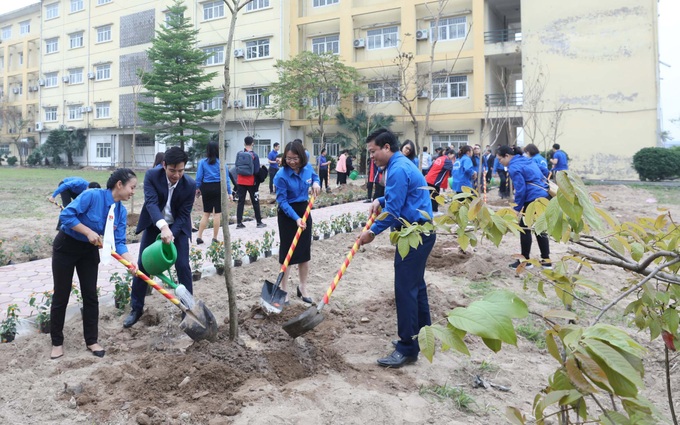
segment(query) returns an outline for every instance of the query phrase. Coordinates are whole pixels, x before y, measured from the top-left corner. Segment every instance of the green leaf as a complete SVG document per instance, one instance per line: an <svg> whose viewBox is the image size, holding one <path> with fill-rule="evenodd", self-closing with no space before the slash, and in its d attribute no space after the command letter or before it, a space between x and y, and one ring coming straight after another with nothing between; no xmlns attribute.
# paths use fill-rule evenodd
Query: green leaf
<svg viewBox="0 0 680 425"><path fill-rule="evenodd" d="M513 292L502 290L495 291L485 296L483 300L490 303L495 304L498 309L513 318L521 319L528 315L528 309L526 303Z"/></svg>
<svg viewBox="0 0 680 425"><path fill-rule="evenodd" d="M500 351L502 347L502 341L496 339L482 338L483 341L486 346L490 349L496 353Z"/></svg>
<svg viewBox="0 0 680 425"><path fill-rule="evenodd" d="M639 344L624 331L614 326L606 324L599 323L586 329L583 333L583 337L597 339L619 348L638 357L642 357L646 353L646 349Z"/></svg>
<svg viewBox="0 0 680 425"><path fill-rule="evenodd" d="M573 312L564 310L558 310L552 309L554 310L548 310L543 313L542 316L546 318L559 318L571 320L575 320L577 319L577 315Z"/></svg>
<svg viewBox="0 0 680 425"><path fill-rule="evenodd" d="M585 349L591 357L600 367L605 374L607 378L608 383L612 389L613 394L624 397L636 397L639 391L639 387L625 376L620 374L609 365L609 363L602 359L590 349ZM634 370L630 365L629 365L629 370ZM637 372L633 371L632 373L637 376Z"/></svg>
<svg viewBox="0 0 680 425"><path fill-rule="evenodd" d="M669 331L674 334L677 334L680 318L677 310L672 308L668 308L663 312L662 316L662 320L666 326Z"/></svg>
<svg viewBox="0 0 680 425"><path fill-rule="evenodd" d="M637 242L635 242L631 244L631 255L633 259L633 260L638 261L641 259L644 253L644 249L643 245Z"/></svg>
<svg viewBox="0 0 680 425"><path fill-rule="evenodd" d="M566 373L571 383L582 392L586 394L593 393L597 393L597 391L587 380L580 369L579 369L574 356L569 356L565 363Z"/></svg>
<svg viewBox="0 0 680 425"><path fill-rule="evenodd" d="M409 242L407 238L399 238L397 246L398 250L400 257L401 255L402 260L406 257L410 250L410 247Z"/></svg>
<svg viewBox="0 0 680 425"><path fill-rule="evenodd" d="M606 364L610 368L633 383L633 384L639 388L644 386L642 379L637 371L620 353L609 345L597 339L584 339L584 344L597 358Z"/></svg>
<svg viewBox="0 0 680 425"><path fill-rule="evenodd" d="M438 337L442 342L442 350L445 351L452 348L459 352L469 356L470 353L463 339L464 333L449 324L445 327L434 325L431 326L437 339Z"/></svg>
<svg viewBox="0 0 680 425"><path fill-rule="evenodd" d="M434 331L432 326L423 326L419 332L418 337L418 342L421 353L432 363L435 349L435 342Z"/></svg>
<svg viewBox="0 0 680 425"><path fill-rule="evenodd" d="M599 387L607 391L612 393L614 392L604 371L597 362L590 357L587 353L575 352L574 356L578 362L579 369L583 372L584 375Z"/></svg>
<svg viewBox="0 0 680 425"><path fill-rule="evenodd" d="M550 355L556 360L560 363L562 363L562 357L559 349L555 340L556 333L551 329L545 330L545 337L547 349Z"/></svg>
<svg viewBox="0 0 680 425"><path fill-rule="evenodd" d="M518 408L511 406L507 406L505 413L506 419L513 425L526 425L526 420L524 416Z"/></svg>

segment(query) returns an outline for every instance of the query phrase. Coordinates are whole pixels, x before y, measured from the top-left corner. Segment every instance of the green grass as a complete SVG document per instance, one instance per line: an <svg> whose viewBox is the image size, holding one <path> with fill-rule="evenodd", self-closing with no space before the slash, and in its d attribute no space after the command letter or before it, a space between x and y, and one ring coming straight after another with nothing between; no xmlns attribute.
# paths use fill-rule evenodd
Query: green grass
<svg viewBox="0 0 680 425"><path fill-rule="evenodd" d="M524 322L516 326L516 332L528 340L532 342L540 349L545 349L546 345L544 333L544 329L536 325L535 321L524 321Z"/></svg>
<svg viewBox="0 0 680 425"><path fill-rule="evenodd" d="M487 362L486 360L483 360L481 364L479 365L478 370L482 372L494 373L498 371L500 368L499 366L491 362Z"/></svg>
<svg viewBox="0 0 680 425"><path fill-rule="evenodd" d="M470 298L476 298L485 295L490 292L494 289L494 283L487 281L473 281L467 286L467 290L463 291L465 295Z"/></svg>
<svg viewBox="0 0 680 425"><path fill-rule="evenodd" d="M446 399L450 399L458 410L469 412L473 412L472 408L476 403L473 397L466 393L463 389L446 385L438 385L427 387L420 387L420 395L433 395L443 400Z"/></svg>

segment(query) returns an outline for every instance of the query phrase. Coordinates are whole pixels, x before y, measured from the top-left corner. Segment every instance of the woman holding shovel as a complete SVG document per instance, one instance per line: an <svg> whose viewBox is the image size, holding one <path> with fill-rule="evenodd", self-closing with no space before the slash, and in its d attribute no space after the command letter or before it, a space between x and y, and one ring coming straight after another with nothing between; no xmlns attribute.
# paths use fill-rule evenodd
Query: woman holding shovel
<svg viewBox="0 0 680 425"><path fill-rule="evenodd" d="M84 192L69 204L61 213L62 229L55 238L53 245L52 264L54 291L50 314L50 331L52 343L51 360L63 357L63 329L66 311L71 291L74 269L78 274L83 302L83 332L87 349L96 357L104 357L105 351L98 342L98 311L97 285L98 266L100 262L107 263L111 256L110 252L113 248L136 268L134 260L129 254L125 243L126 239L127 212L121 201L127 201L134 193L137 182L136 174L131 169L121 168L113 172L107 182L106 189L93 189Z"/></svg>
<svg viewBox="0 0 680 425"><path fill-rule="evenodd" d="M298 228L304 229L288 264L298 264L300 284L297 289L297 296L307 303L313 303L312 299L306 295L306 286L309 269L309 263L311 255L312 225L311 213L305 222L302 218L309 201L309 192L310 186L315 197L321 190L319 177L308 162L303 145L299 143L290 142L286 146L283 153L282 169L277 173L274 179L274 184L276 188L276 198L278 205L278 223L280 239L279 264L283 264L287 253L292 243ZM288 275L291 268L287 268L282 279L281 288L286 291Z"/></svg>

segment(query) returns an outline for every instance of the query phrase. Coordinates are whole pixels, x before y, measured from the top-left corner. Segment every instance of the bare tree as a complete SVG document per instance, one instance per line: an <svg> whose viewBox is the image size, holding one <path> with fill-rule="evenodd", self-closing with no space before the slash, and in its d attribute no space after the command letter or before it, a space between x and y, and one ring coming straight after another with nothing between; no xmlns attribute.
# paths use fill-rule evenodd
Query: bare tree
<svg viewBox="0 0 680 425"><path fill-rule="evenodd" d="M32 121L32 117L24 118L19 106L8 105L3 98L0 102L0 122L7 123L8 128L11 129L11 134L8 138L15 147L18 153L20 165L24 166L27 151L30 146L28 141L21 141L26 139L25 134L28 127Z"/></svg>

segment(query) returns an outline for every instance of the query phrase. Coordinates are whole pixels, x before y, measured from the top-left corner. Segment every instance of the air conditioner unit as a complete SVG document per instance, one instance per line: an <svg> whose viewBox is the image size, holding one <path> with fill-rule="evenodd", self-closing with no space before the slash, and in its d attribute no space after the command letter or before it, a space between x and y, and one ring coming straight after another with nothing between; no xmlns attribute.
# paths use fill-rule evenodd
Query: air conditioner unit
<svg viewBox="0 0 680 425"><path fill-rule="evenodd" d="M20 91L18 87L14 87L12 90L14 94L19 94Z"/></svg>
<svg viewBox="0 0 680 425"><path fill-rule="evenodd" d="M242 100L238 99L235 99L233 103L233 107L236 108L241 108L243 107L243 103Z"/></svg>
<svg viewBox="0 0 680 425"><path fill-rule="evenodd" d="M41 122L36 122L35 125L35 130L38 131L38 132L43 130L43 123Z"/></svg>
<svg viewBox="0 0 680 425"><path fill-rule="evenodd" d="M243 58L245 55L245 51L242 49L235 49L234 52L234 57L237 58Z"/></svg>
<svg viewBox="0 0 680 425"><path fill-rule="evenodd" d="M39 86L35 85L34 87L33 85L33 91L37 91L39 90Z"/></svg>
<svg viewBox="0 0 680 425"><path fill-rule="evenodd" d="M64 83L68 83L69 81L69 76L64 76L63 75L62 80Z"/></svg>
<svg viewBox="0 0 680 425"><path fill-rule="evenodd" d="M362 103L366 100L364 96L359 95L355 97L355 101L358 103Z"/></svg>
<svg viewBox="0 0 680 425"><path fill-rule="evenodd" d="M429 91L423 89L418 92L418 98L422 99L426 99L429 98Z"/></svg>
<svg viewBox="0 0 680 425"><path fill-rule="evenodd" d="M355 39L353 43L354 47L354 48L358 49L359 48L364 48L365 46L365 39L361 38L357 39Z"/></svg>
<svg viewBox="0 0 680 425"><path fill-rule="evenodd" d="M29 92L32 92L33 91L33 87L31 86L29 86L28 89Z"/></svg>
<svg viewBox="0 0 680 425"><path fill-rule="evenodd" d="M87 77L92 80L93 79L95 79L95 73L93 72L88 72Z"/></svg>
<svg viewBox="0 0 680 425"><path fill-rule="evenodd" d="M44 86L45 84L45 80L41 79L38 80L38 85L40 86Z"/></svg>
<svg viewBox="0 0 680 425"><path fill-rule="evenodd" d="M429 37L429 31L426 29L422 29L424 30L417 30L416 33L416 40L427 40Z"/></svg>
<svg viewBox="0 0 680 425"><path fill-rule="evenodd" d="M88 113L93 111L93 110L92 106L86 106L85 108L84 106L85 112L87 112Z"/></svg>

